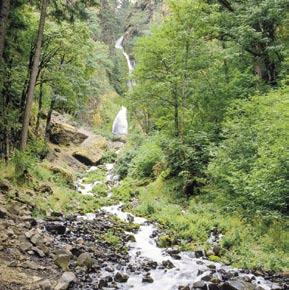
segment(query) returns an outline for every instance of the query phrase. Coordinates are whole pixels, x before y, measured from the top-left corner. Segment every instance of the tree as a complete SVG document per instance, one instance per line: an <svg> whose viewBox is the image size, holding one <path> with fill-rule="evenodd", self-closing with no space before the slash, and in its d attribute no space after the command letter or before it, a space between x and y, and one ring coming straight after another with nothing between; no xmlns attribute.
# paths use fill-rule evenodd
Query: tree
<svg viewBox="0 0 289 290"><path fill-rule="evenodd" d="M0 61L2 66L3 58L4 46L6 34L6 29L7 23L10 7L10 0L3 0L2 2L1 0L0 15Z"/></svg>
<svg viewBox="0 0 289 290"><path fill-rule="evenodd" d="M46 16L49 0L42 0L42 4L38 29L36 41L35 50L33 58L31 70L28 87L25 107L22 126L20 145L20 149L23 150L25 149L27 143L29 123L30 118L33 99L35 86L38 73L39 69L39 65L41 53L42 42L44 31Z"/></svg>

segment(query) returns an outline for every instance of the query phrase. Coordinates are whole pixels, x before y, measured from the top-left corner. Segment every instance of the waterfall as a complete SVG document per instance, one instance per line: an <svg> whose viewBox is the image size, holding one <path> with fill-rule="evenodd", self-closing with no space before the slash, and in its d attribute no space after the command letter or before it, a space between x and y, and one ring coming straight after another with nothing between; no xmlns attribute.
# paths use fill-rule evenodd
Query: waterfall
<svg viewBox="0 0 289 290"><path fill-rule="evenodd" d="M122 36L116 41L115 48L116 48L121 50L126 59L129 71L129 73L132 73L134 69L134 64L130 59L129 55L126 53L122 44L123 44L124 36Z"/></svg>
<svg viewBox="0 0 289 290"><path fill-rule="evenodd" d="M115 119L113 123L112 131L113 135L118 136L126 136L128 133L128 128L127 113L127 109L123 106L122 106Z"/></svg>
<svg viewBox="0 0 289 290"><path fill-rule="evenodd" d="M115 119L113 123L112 131L113 135L118 136L125 136L129 133L128 132L127 109L123 106L122 106ZM134 68L134 64L131 60L129 56L125 51L123 45L124 36L121 36L116 42L115 47L116 49L120 49L126 60L128 65L129 73L130 74L133 72ZM128 82L128 87L130 90L133 86L133 83L130 79Z"/></svg>

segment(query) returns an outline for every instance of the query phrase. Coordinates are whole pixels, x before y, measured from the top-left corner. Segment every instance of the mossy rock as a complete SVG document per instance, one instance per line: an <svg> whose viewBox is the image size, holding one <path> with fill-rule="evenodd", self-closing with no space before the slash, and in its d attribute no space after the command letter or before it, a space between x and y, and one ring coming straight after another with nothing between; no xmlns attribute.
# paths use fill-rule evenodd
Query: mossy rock
<svg viewBox="0 0 289 290"><path fill-rule="evenodd" d="M220 262L221 260L221 258L219 257L214 255L210 255L208 258L210 261L215 262Z"/></svg>

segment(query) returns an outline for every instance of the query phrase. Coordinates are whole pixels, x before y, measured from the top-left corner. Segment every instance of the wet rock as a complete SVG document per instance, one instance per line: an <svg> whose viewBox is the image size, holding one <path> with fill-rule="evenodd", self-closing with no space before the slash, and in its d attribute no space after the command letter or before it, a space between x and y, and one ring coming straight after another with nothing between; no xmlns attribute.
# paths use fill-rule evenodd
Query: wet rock
<svg viewBox="0 0 289 290"><path fill-rule="evenodd" d="M163 267L167 269L171 269L175 267L175 265L169 260L164 261L162 263Z"/></svg>
<svg viewBox="0 0 289 290"><path fill-rule="evenodd" d="M129 277L127 274L119 272L118 271L114 277L114 281L116 282L123 283L127 282L127 281Z"/></svg>
<svg viewBox="0 0 289 290"><path fill-rule="evenodd" d="M195 257L198 258L204 257L204 251L202 250L198 250L196 251L195 252Z"/></svg>
<svg viewBox="0 0 289 290"><path fill-rule="evenodd" d="M216 269L216 265L212 264L209 264L208 267L209 269L214 270Z"/></svg>
<svg viewBox="0 0 289 290"><path fill-rule="evenodd" d="M213 284L208 284L208 290L220 290L220 286L218 284L212 283Z"/></svg>
<svg viewBox="0 0 289 290"><path fill-rule="evenodd" d="M208 274L204 276L200 279L203 281L207 281L205 282L211 281L212 277L213 278L212 274Z"/></svg>
<svg viewBox="0 0 289 290"><path fill-rule="evenodd" d="M190 286L188 285L186 286L180 286L179 285L178 290L190 290Z"/></svg>
<svg viewBox="0 0 289 290"><path fill-rule="evenodd" d="M76 277L74 273L72 272L64 272L60 279L59 280L55 288L55 290L64 290L68 289L70 285L74 282L76 282Z"/></svg>
<svg viewBox="0 0 289 290"><path fill-rule="evenodd" d="M78 267L79 266L84 266L88 268L91 268L93 264L93 262L94 262L92 257L91 254L86 252L87 253L84 253L80 254L77 260Z"/></svg>
<svg viewBox="0 0 289 290"><path fill-rule="evenodd" d="M61 235L65 234L66 230L66 226L64 224L60 223L47 223L45 226L46 230L51 233L55 235Z"/></svg>
<svg viewBox="0 0 289 290"><path fill-rule="evenodd" d="M193 284L193 289L198 289L207 290L207 286L205 282L203 281L198 281Z"/></svg>
<svg viewBox="0 0 289 290"><path fill-rule="evenodd" d="M230 280L226 282L222 285L221 290L253 290L255 288L253 284L246 282L240 279L233 279L235 280Z"/></svg>
<svg viewBox="0 0 289 290"><path fill-rule="evenodd" d="M153 283L154 281L152 277L151 278L150 273L146 273L148 274L146 275L142 278L142 282L145 283Z"/></svg>

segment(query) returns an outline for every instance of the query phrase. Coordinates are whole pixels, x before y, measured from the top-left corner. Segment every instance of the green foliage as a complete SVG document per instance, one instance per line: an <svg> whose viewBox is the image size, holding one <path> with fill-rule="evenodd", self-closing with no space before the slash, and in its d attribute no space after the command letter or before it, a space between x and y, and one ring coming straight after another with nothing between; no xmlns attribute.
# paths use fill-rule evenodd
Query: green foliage
<svg viewBox="0 0 289 290"><path fill-rule="evenodd" d="M121 244L120 236L119 238L117 235L116 236L112 230L110 230L106 232L103 236L104 241L105 241L109 244L114 246L115 247L119 247Z"/></svg>
<svg viewBox="0 0 289 290"><path fill-rule="evenodd" d="M224 125L223 134L224 140L215 151L215 159L209 166L209 173L211 174L213 183L220 191L225 193L227 198L224 202L233 209L240 207L247 212L264 214L273 211L288 214L288 207L289 203L288 194L289 188L288 184L289 176L289 157L287 149L289 138L289 112L288 108L289 98L289 93L288 88L274 91L266 96L256 96L247 101L243 101L235 102L228 114Z"/></svg>
<svg viewBox="0 0 289 290"><path fill-rule="evenodd" d="M115 172L119 175L121 179L125 178L128 175L132 160L133 160L137 153L137 152L136 148L128 148L127 150L123 151L119 157L118 157L115 168Z"/></svg>
<svg viewBox="0 0 289 290"><path fill-rule="evenodd" d="M86 173L83 179L83 182L87 184L97 181L104 181L105 179L106 174L105 171L99 168L95 169L97 170L93 170Z"/></svg>
<svg viewBox="0 0 289 290"><path fill-rule="evenodd" d="M151 220L156 220L161 226L164 233L160 240L160 245L165 246L178 245L181 249L190 250L195 250L201 247L207 249L211 246L207 244L210 233L210 231L217 228L223 235L221 242L221 252L220 257L212 256L209 258L213 261L230 263L237 267L241 268L271 270L279 271L289 269L288 256L289 242L288 221L285 219L277 219L272 218L267 221L261 218L257 218L251 222L245 221L236 213L226 213L216 202L211 194L194 197L188 201L181 199L176 191L174 180L165 180L160 177L148 186L138 188L139 194L138 198L139 202L137 207L131 208L135 214L144 216Z"/></svg>
<svg viewBox="0 0 289 290"><path fill-rule="evenodd" d="M189 195L197 192L199 187L201 187L205 181L207 164L208 164L210 156L210 140L205 132L199 132L186 136L186 140L175 139L177 138L171 138L170 140L164 139L162 143L162 147L165 157L167 165L170 171L170 175L174 177L179 177L182 181L182 185L189 186L188 190L187 194Z"/></svg>
<svg viewBox="0 0 289 290"><path fill-rule="evenodd" d="M98 196L106 196L108 191L108 189L106 185L102 183L98 183L100 184L97 184L93 187L92 192L96 194Z"/></svg>
<svg viewBox="0 0 289 290"><path fill-rule="evenodd" d="M137 153L132 160L129 171L129 175L136 177L144 178L147 177L154 177L154 166L158 163L163 161L163 154L159 144L158 137L159 136L154 136L147 139L144 144L141 145L138 149Z"/></svg>

